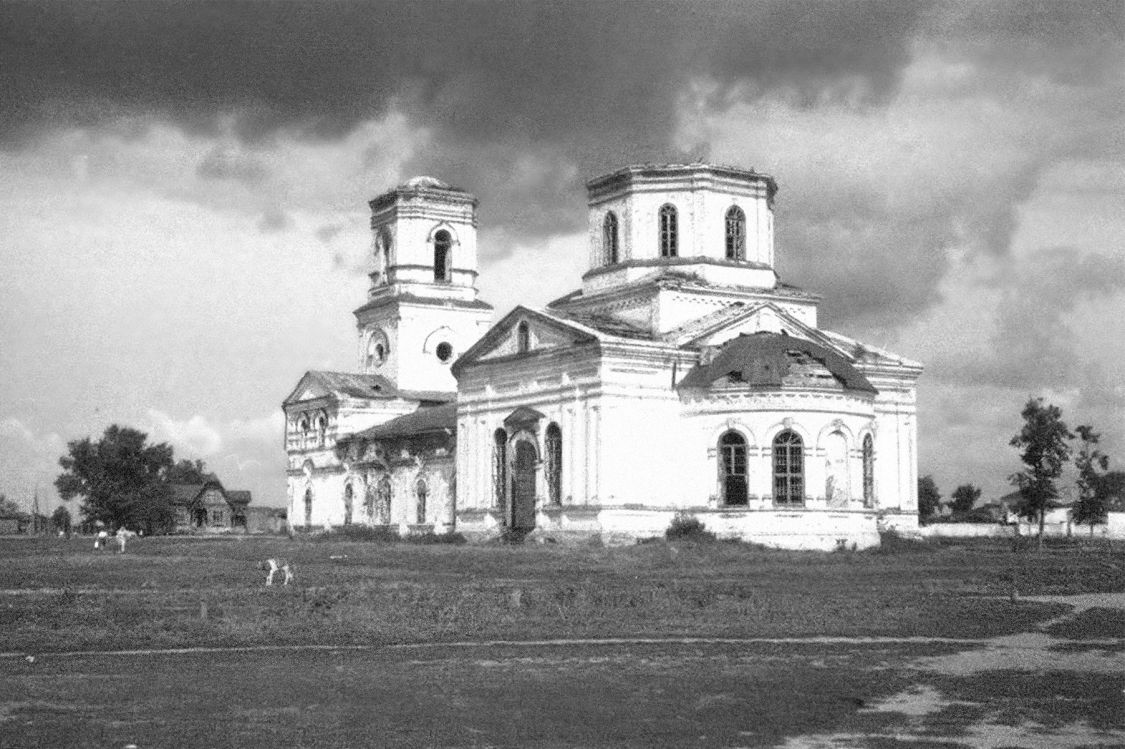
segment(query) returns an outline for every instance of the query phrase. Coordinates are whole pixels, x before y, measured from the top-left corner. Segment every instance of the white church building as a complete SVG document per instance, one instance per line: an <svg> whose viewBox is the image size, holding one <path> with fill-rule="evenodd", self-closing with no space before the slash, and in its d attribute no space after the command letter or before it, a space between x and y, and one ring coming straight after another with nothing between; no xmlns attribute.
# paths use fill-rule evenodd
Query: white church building
<svg viewBox="0 0 1125 749"><path fill-rule="evenodd" d="M299 531L354 525L384 526L395 533L458 532L471 539L535 536L623 542L662 535L677 515L694 517L720 536L787 548L828 549L876 546L881 529L917 530L916 384L922 365L817 326L818 296L781 282L774 269L774 179L734 167L694 164L631 166L587 182L589 267L578 289L537 310L518 306L492 325L492 308L477 297L477 202L472 195L432 178L418 177L371 201L374 256L368 300L356 310L359 367L354 373L308 371L285 401L290 526Z"/></svg>

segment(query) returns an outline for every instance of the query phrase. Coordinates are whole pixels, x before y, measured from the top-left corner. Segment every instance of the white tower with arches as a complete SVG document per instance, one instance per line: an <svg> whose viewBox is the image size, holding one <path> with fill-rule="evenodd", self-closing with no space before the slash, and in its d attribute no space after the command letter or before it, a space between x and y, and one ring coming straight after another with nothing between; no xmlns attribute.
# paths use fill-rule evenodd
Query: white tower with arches
<svg viewBox="0 0 1125 749"><path fill-rule="evenodd" d="M374 267L368 301L356 311L360 373L382 375L403 391L453 394L457 387L449 366L489 328L493 308L479 299L475 284L478 273L476 197L431 177L416 177L370 201Z"/></svg>

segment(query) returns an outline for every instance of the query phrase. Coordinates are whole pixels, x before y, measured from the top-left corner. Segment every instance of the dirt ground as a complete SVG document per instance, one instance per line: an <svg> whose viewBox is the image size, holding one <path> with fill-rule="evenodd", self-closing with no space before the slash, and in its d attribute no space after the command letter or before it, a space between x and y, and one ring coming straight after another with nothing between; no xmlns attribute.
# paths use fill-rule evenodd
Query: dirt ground
<svg viewBox="0 0 1125 749"><path fill-rule="evenodd" d="M861 746L1125 746L1125 579L1121 552L1057 549L1037 557L991 546L926 548L895 555L791 555L732 548L664 550L372 549L354 546L293 547L317 588L267 591L301 637L280 640L274 628L255 630L248 623L260 606L240 607L237 600L261 595L261 580L228 581L229 595L215 591L205 620L198 609L200 591L221 583L225 561L261 552L243 544L201 546L158 544L122 556L90 559L85 551L53 548L54 556L0 542L0 556L18 571L0 579L0 608L9 623L0 636L0 747L714 746L848 747ZM464 604L443 628L409 629L396 619L446 610L452 600ZM365 606L398 601L385 590L412 590L376 626L359 614ZM491 618L445 589L469 585L495 611ZM595 592L631 580L652 595L598 597ZM102 565L81 587L58 588L71 571ZM366 579L378 579L366 598L339 598ZM143 600L159 601L151 616L134 601L119 618L120 598ZM757 579L762 572L785 573L783 585ZM840 615L804 622L822 606ZM685 633L686 626L710 620L721 624ZM348 627L381 636L348 637ZM611 613L580 625L597 608ZM126 634L104 631L108 620ZM542 595L563 584L564 595ZM856 600L858 613L840 601Z"/></svg>

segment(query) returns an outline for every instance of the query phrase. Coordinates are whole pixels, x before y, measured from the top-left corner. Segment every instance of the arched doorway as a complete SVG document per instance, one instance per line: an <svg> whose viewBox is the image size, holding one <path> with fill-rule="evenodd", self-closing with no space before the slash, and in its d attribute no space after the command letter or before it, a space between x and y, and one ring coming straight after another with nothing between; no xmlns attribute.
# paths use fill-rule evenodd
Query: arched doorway
<svg viewBox="0 0 1125 749"><path fill-rule="evenodd" d="M515 531L529 531L535 528L536 471L538 459L536 447L530 441L520 440L515 443L515 449L512 482L512 504L510 526Z"/></svg>

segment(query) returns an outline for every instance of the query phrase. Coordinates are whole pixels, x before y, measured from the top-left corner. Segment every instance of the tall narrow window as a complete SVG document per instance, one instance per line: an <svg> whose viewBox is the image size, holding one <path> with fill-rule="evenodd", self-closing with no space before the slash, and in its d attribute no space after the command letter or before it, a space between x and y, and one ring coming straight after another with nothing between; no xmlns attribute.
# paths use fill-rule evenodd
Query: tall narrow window
<svg viewBox="0 0 1125 749"><path fill-rule="evenodd" d="M864 503L868 507L873 506L874 500L874 459L873 440L870 434L864 437L862 444L863 493Z"/></svg>
<svg viewBox="0 0 1125 749"><path fill-rule="evenodd" d="M608 212L605 217L603 228L603 250L606 264L614 264L619 261L618 238L618 223L616 215L612 212Z"/></svg>
<svg viewBox="0 0 1125 749"><path fill-rule="evenodd" d="M497 429L494 434L493 461L493 486L494 506L501 509L504 505L507 483L507 435L504 429Z"/></svg>
<svg viewBox="0 0 1125 749"><path fill-rule="evenodd" d="M364 508L366 519L368 524L372 524L376 522L376 488L374 483L369 477L366 487L364 501Z"/></svg>
<svg viewBox="0 0 1125 749"><path fill-rule="evenodd" d="M746 260L746 221L744 212L737 206L733 206L726 212L725 228L725 236L726 258L732 260Z"/></svg>
<svg viewBox="0 0 1125 749"><path fill-rule="evenodd" d="M546 474L549 498L550 503L554 505L561 505L562 501L562 438L560 426L551 422L546 431Z"/></svg>
<svg viewBox="0 0 1125 749"><path fill-rule="evenodd" d="M317 419L317 441L318 445L323 446L325 445L328 419L326 415L322 414Z"/></svg>
<svg viewBox="0 0 1125 749"><path fill-rule="evenodd" d="M774 503L781 505L799 505L804 503L803 445L801 438L793 430L782 431L773 441Z"/></svg>
<svg viewBox="0 0 1125 749"><path fill-rule="evenodd" d="M747 451L745 438L736 431L728 431L721 436L719 443L721 489L723 493L723 503L727 505L746 505L748 501L747 472Z"/></svg>
<svg viewBox="0 0 1125 749"><path fill-rule="evenodd" d="M376 506L376 524L389 524L391 520L392 487L388 476L384 475L378 484Z"/></svg>
<svg viewBox="0 0 1125 749"><path fill-rule="evenodd" d="M312 523L312 514L313 496L310 488L307 488L304 497L304 511L305 527L311 527Z"/></svg>
<svg viewBox="0 0 1125 749"><path fill-rule="evenodd" d="M416 484L415 488L416 494L416 522L419 524L425 524L427 515L427 507L428 487L424 479L419 479Z"/></svg>
<svg viewBox="0 0 1125 749"><path fill-rule="evenodd" d="M440 230L434 234L434 282L449 282L451 278L452 241L450 233L445 230Z"/></svg>
<svg viewBox="0 0 1125 749"><path fill-rule="evenodd" d="M527 322L521 321L517 327L517 351L520 353L525 353L529 351L531 347L530 332Z"/></svg>
<svg viewBox="0 0 1125 749"><path fill-rule="evenodd" d="M678 257L678 237L677 214L676 208L669 204L662 206L659 212L660 246L661 257Z"/></svg>
<svg viewBox="0 0 1125 749"><path fill-rule="evenodd" d="M344 498L344 526L351 525L352 521L354 492L351 484L350 484L345 487Z"/></svg>

